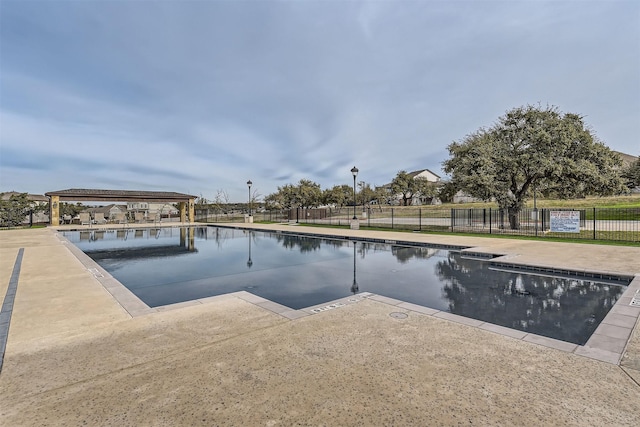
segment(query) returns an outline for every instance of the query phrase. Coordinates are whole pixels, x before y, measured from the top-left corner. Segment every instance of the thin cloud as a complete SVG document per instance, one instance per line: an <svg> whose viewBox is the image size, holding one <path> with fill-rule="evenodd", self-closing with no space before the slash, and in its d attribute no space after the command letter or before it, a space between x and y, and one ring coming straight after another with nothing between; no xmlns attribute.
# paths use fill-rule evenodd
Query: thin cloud
<svg viewBox="0 0 640 427"><path fill-rule="evenodd" d="M489 125L508 109L529 103L555 104L563 111L583 114L601 139L614 149L636 155L640 110L640 30L637 24L640 5L633 2L588 2L577 8L574 2L398 2L4 2L0 19L0 125L0 186L35 193L70 187L106 187L184 191L213 198L218 188L227 191L233 200L244 200L248 178L264 196L282 185L306 177L326 187L351 183L350 167L357 165L361 172L358 179L376 185L389 182L398 171L428 168L441 175L441 162L447 158L446 145L481 127Z"/></svg>

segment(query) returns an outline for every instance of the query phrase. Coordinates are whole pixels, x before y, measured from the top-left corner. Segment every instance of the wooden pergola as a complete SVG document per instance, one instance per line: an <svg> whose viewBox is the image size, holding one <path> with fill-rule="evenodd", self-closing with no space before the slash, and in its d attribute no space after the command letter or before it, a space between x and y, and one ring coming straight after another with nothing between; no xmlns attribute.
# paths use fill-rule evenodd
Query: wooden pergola
<svg viewBox="0 0 640 427"><path fill-rule="evenodd" d="M194 222L195 215L194 206L196 196L182 193L172 192L144 191L114 190L90 189L69 189L65 190L55 191L44 193L50 200L50 221L51 225L59 225L59 203L62 201L70 201L77 202L81 201L102 202L109 202L113 203L120 202L141 202L164 203L177 203L180 211L181 222Z"/></svg>

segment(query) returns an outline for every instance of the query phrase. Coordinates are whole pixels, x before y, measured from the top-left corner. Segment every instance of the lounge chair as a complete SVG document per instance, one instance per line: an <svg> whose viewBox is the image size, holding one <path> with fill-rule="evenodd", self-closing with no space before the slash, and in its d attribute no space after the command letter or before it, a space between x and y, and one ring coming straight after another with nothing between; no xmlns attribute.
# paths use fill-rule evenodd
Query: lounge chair
<svg viewBox="0 0 640 427"><path fill-rule="evenodd" d="M102 225L107 223L107 221L104 216L104 213L102 213L96 212L94 216L94 221L97 225L98 224Z"/></svg>
<svg viewBox="0 0 640 427"><path fill-rule="evenodd" d="M79 213L80 224L83 225L91 225L91 218L90 213L86 212L83 212Z"/></svg>
<svg viewBox="0 0 640 427"><path fill-rule="evenodd" d="M113 217L113 221L116 223L120 224L125 222L125 214L123 213L115 213Z"/></svg>

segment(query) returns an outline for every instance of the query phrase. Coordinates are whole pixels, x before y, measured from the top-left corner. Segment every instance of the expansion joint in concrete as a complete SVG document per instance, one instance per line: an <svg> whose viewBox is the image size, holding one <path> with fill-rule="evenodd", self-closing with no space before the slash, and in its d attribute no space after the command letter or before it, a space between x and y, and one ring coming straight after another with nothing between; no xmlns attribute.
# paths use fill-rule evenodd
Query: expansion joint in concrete
<svg viewBox="0 0 640 427"><path fill-rule="evenodd" d="M1 373L4 357L9 329L18 282L20 273L22 258L23 258L24 248L20 248L18 252L14 266L0 312L0 371Z"/></svg>

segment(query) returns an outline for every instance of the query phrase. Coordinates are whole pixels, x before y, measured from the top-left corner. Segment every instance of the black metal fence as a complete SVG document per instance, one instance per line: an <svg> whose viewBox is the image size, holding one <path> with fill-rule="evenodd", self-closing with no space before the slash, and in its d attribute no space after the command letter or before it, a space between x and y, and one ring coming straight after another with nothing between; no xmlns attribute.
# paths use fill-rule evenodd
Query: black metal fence
<svg viewBox="0 0 640 427"><path fill-rule="evenodd" d="M398 229L420 231L437 231L461 233L478 233L548 237L635 242L640 242L640 208L593 208L571 209L563 208L523 209L511 217L507 211L495 208L475 209L426 208L412 207L374 207L363 209L359 207L356 213L360 227ZM254 214L254 221L286 222L337 225L349 225L354 215L353 208L346 207L341 209L296 209L280 211L268 211Z"/></svg>

